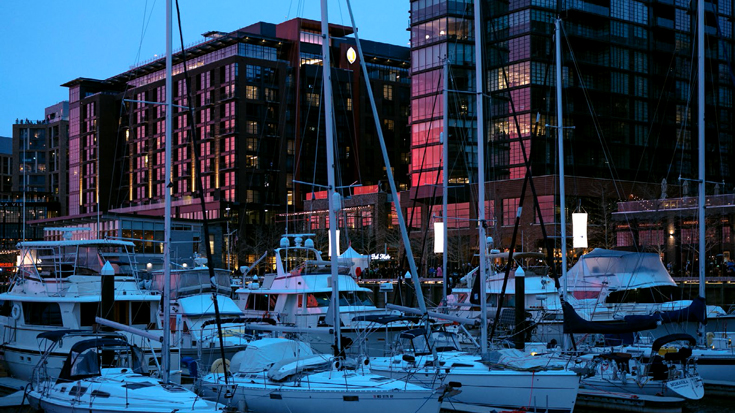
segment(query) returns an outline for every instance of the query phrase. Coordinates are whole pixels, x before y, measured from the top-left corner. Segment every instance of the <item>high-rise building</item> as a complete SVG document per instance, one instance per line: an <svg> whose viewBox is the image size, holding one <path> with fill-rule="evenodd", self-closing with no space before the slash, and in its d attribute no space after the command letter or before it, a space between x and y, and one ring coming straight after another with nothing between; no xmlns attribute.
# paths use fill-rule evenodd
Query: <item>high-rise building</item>
<svg viewBox="0 0 735 413"><path fill-rule="evenodd" d="M176 218L199 219L203 216L196 195L196 171L202 174L207 217L226 220L242 234L251 233L248 226L275 224L277 214L301 209L306 194L327 183L322 90L323 86L320 22L296 18L277 25L261 22L229 33L207 32L203 41L173 55L173 96L174 100L172 176L173 212ZM63 84L69 88L69 183L68 212L70 216L94 214L99 211L162 215L164 206L165 86L165 60L159 57L104 80L79 78ZM341 185L376 185L385 179L385 169L382 165L377 137L350 27L330 25L337 148ZM395 174L403 179L401 188L408 188L408 171L409 55L407 47L363 41L363 48ZM194 161L191 125L187 110L192 107L199 159Z"/></svg>
<svg viewBox="0 0 735 413"><path fill-rule="evenodd" d="M577 209L589 211L593 226L610 225L602 219L616 208L615 200L659 198L662 179L668 179L670 197L682 194L677 178L696 179L696 67L695 16L696 2L681 1L595 0L558 1L554 0L482 1L484 84L485 135L488 191L486 222L499 247L508 248L525 173L524 152L531 160L541 212L550 234L558 236L559 208L555 64L554 23L557 16L562 17L562 69L567 207L566 215ZM426 229L442 200L433 185L441 182L442 161L439 134L448 128L450 203L448 227L465 228L464 235L473 235L476 200L463 182L477 183L474 147L476 143L476 112L474 92L474 6L473 1L415 0L411 3L412 111L411 193L404 194L409 217L415 211ZM706 2L706 97L707 181L726 182L720 191L731 192L734 162L733 153L732 66L729 62L733 53L733 0ZM442 118L442 62L450 59L449 125L444 129ZM615 230L630 231L621 224L598 240L597 246L635 247L632 237L614 237ZM524 224L540 222L528 189L522 217ZM516 246L522 246L521 238L540 240L539 226L532 226L517 237ZM471 259L472 251L468 250L461 259ZM708 193L714 192L714 184L707 184ZM416 211L412 210L413 200L418 201ZM534 242L525 249L541 246Z"/></svg>
<svg viewBox="0 0 735 413"><path fill-rule="evenodd" d="M9 159L2 160L2 172L0 176L2 180L2 191L0 191L0 243L4 249L14 249L17 242L26 239L39 239L43 237L42 228L27 225L29 221L50 218L65 213L66 201L67 163L68 103L64 101L46 108L44 118L38 120L18 119L13 126L12 151Z"/></svg>
<svg viewBox="0 0 735 413"><path fill-rule="evenodd" d="M11 197L13 168L12 167L12 138L8 137L0 137L0 200L6 200Z"/></svg>

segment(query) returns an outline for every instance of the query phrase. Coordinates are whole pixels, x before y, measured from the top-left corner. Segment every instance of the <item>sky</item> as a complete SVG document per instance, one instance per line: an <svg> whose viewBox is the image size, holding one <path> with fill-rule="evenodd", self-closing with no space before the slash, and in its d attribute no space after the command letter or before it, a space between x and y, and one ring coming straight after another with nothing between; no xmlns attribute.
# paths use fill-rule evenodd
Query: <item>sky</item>
<svg viewBox="0 0 735 413"><path fill-rule="evenodd" d="M148 60L165 53L165 0L0 0L0 109L0 136L12 137L12 125L16 119L43 119L45 108L68 98L68 89L59 85L80 77L105 79L126 71L137 62ZM298 17L321 20L320 0L179 0L185 45L202 40L201 34L212 30L229 32L259 21L275 23ZM409 0L351 0L352 10L362 39L408 46ZM330 22L350 26L350 19L345 0L328 0ZM174 50L179 43L177 26L175 26Z"/></svg>

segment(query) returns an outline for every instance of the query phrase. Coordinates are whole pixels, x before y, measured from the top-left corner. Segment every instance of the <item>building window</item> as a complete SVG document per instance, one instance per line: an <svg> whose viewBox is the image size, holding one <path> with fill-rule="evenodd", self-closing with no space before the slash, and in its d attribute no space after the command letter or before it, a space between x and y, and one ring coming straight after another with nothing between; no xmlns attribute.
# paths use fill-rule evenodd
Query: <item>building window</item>
<svg viewBox="0 0 735 413"><path fill-rule="evenodd" d="M515 224L515 219L517 212L519 201L520 198L508 198L502 200L502 209L503 219L502 226L511 226Z"/></svg>
<svg viewBox="0 0 735 413"><path fill-rule="evenodd" d="M257 100L259 96L259 88L256 86L252 86L248 85L247 87L246 85L246 99L253 100Z"/></svg>
<svg viewBox="0 0 735 413"><path fill-rule="evenodd" d="M393 100L393 86L389 85L384 85L383 88L383 99L391 101Z"/></svg>
<svg viewBox="0 0 735 413"><path fill-rule="evenodd" d="M633 245L632 238L632 234L627 230L623 231L617 232L616 237L617 243L617 247L622 247L631 246Z"/></svg>
<svg viewBox="0 0 735 413"><path fill-rule="evenodd" d="M308 93L306 94L307 104L308 104L312 106L319 107L320 103L320 94L318 93Z"/></svg>
<svg viewBox="0 0 735 413"><path fill-rule="evenodd" d="M543 219L543 223L547 224L555 222L555 216L554 212L555 208L553 195L546 195L540 196L538 198L539 209L541 210L541 216ZM541 223L538 215L538 211L534 208L535 216L535 223L539 224Z"/></svg>
<svg viewBox="0 0 735 413"><path fill-rule="evenodd" d="M383 123L384 123L386 130L390 131L394 131L395 127L394 124L394 120L390 119L384 119Z"/></svg>
<svg viewBox="0 0 735 413"><path fill-rule="evenodd" d="M250 134L257 134L258 132L258 122L256 121L246 121L246 132Z"/></svg>
<svg viewBox="0 0 735 413"><path fill-rule="evenodd" d="M256 155L246 155L245 159L246 167L253 168L257 168L258 166L258 156Z"/></svg>
<svg viewBox="0 0 735 413"><path fill-rule="evenodd" d="M246 193L246 202L251 203L259 203L259 192L258 192L254 190L247 190Z"/></svg>

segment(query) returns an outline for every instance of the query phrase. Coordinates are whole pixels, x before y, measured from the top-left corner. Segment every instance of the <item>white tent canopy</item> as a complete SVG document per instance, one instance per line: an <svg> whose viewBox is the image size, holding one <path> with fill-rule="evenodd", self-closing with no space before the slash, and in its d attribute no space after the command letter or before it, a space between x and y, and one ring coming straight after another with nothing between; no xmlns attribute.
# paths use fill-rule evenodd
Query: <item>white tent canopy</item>
<svg viewBox="0 0 735 413"><path fill-rule="evenodd" d="M357 268L360 268L360 273L364 273L368 268L370 259L369 255L363 255L359 253L350 246L339 256L340 260L350 260L354 263L350 271L354 278L357 276Z"/></svg>

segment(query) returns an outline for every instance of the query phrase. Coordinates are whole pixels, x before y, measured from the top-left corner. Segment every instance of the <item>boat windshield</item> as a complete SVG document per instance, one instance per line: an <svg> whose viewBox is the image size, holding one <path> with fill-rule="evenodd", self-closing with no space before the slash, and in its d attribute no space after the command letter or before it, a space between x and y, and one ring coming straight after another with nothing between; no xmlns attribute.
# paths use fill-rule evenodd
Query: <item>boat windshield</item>
<svg viewBox="0 0 735 413"><path fill-rule="evenodd" d="M70 377L73 378L100 376L102 368L130 368L135 372L141 374L145 373L144 369L140 362L142 358L142 353L139 348L132 346L126 346L115 345L111 346L103 346L87 348L78 353L74 352L72 354L70 370Z"/></svg>
<svg viewBox="0 0 735 413"><path fill-rule="evenodd" d="M346 291L340 292L340 306L372 306L374 305L368 293L361 291ZM329 307L331 298L331 293L327 292L307 294L307 308Z"/></svg>
<svg viewBox="0 0 735 413"><path fill-rule="evenodd" d="M456 334L442 331L436 331L431 333L431 339L432 345L436 351L440 352L443 351L449 351L460 350L460 346Z"/></svg>
<svg viewBox="0 0 735 413"><path fill-rule="evenodd" d="M209 268L194 268L181 270L171 271L171 298L178 298L205 293L210 293L216 288L218 294L225 295L229 295L230 291L230 276L228 271L223 269L214 269L215 274L214 281L210 277ZM164 271L156 271L153 276L154 280L154 288L159 291L163 291L164 283Z"/></svg>

